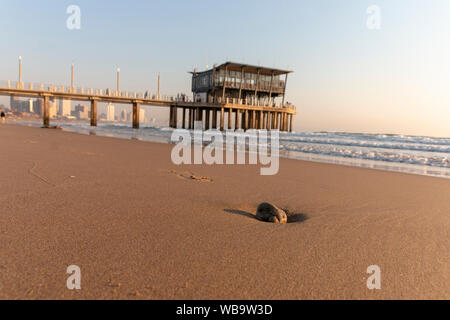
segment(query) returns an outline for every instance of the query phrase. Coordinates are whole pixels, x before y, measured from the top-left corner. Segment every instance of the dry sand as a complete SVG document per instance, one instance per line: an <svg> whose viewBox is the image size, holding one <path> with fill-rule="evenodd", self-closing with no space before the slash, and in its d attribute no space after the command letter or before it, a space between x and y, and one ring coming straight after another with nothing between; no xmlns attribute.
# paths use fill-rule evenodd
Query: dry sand
<svg viewBox="0 0 450 320"><path fill-rule="evenodd" d="M74 298L121 299L337 299L450 298L450 180L359 168L281 159L279 175L259 176L259 166L174 166L170 159L171 145L74 134L60 131L3 124L0 128L1 151L0 156L0 299L70 299ZM261 201L268 201L299 214L297 223L277 225L257 221L252 215ZM82 274L81 291L69 291L66 287L66 267L73 264L80 266ZM368 290L366 268L374 264L381 267L382 290Z"/></svg>

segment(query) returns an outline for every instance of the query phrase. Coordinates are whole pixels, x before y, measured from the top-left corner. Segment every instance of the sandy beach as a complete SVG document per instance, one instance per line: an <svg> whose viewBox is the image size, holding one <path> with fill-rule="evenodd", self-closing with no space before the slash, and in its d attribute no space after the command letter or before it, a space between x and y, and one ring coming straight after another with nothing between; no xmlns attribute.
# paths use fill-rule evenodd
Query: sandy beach
<svg viewBox="0 0 450 320"><path fill-rule="evenodd" d="M260 165L203 165L175 166L170 157L172 145L84 135L16 125L1 125L0 182L0 299L438 299L450 299L450 180L446 179L285 159L281 159L279 173L273 176L260 176ZM257 204L267 200L296 214L297 222L284 225L265 223L254 219ZM81 290L70 291L66 287L68 265L79 265L82 275ZM366 268L376 264L381 268L381 290L368 290Z"/></svg>

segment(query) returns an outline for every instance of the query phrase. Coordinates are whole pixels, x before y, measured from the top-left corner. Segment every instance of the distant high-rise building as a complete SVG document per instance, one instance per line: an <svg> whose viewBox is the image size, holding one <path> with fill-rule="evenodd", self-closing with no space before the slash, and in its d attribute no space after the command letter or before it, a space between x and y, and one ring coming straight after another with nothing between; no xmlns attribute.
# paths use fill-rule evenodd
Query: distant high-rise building
<svg viewBox="0 0 450 320"><path fill-rule="evenodd" d="M10 109L14 112L22 112L21 107L21 101L16 97L12 95L10 97Z"/></svg>
<svg viewBox="0 0 450 320"><path fill-rule="evenodd" d="M59 115L64 116L71 116L71 102L70 100L66 100L62 99L60 100L59 111Z"/></svg>
<svg viewBox="0 0 450 320"><path fill-rule="evenodd" d="M127 112L124 110L122 110L121 115L121 121L126 122L127 120Z"/></svg>
<svg viewBox="0 0 450 320"><path fill-rule="evenodd" d="M20 112L31 113L35 112L34 109L34 99L22 100L14 96L10 96L10 109L14 112Z"/></svg>
<svg viewBox="0 0 450 320"><path fill-rule="evenodd" d="M58 114L58 100L55 98L50 98L49 105L50 113L50 117L53 118Z"/></svg>
<svg viewBox="0 0 450 320"><path fill-rule="evenodd" d="M109 103L106 108L106 121L114 121L115 119L115 108L113 104L111 103Z"/></svg>
<svg viewBox="0 0 450 320"><path fill-rule="evenodd" d="M41 98L37 99L36 100L34 104L33 109L34 113L39 114L37 115L42 115L42 111L43 99L39 99Z"/></svg>
<svg viewBox="0 0 450 320"><path fill-rule="evenodd" d="M75 106L74 115L77 119L88 119L89 117L89 112L87 107L81 104L79 104Z"/></svg>
<svg viewBox="0 0 450 320"><path fill-rule="evenodd" d="M146 122L145 119L146 121L145 116L145 110L141 108L139 114L139 122L142 123Z"/></svg>
<svg viewBox="0 0 450 320"><path fill-rule="evenodd" d="M49 106L49 117L51 118L55 118L58 113L58 109L57 100L55 99L52 101L50 101Z"/></svg>

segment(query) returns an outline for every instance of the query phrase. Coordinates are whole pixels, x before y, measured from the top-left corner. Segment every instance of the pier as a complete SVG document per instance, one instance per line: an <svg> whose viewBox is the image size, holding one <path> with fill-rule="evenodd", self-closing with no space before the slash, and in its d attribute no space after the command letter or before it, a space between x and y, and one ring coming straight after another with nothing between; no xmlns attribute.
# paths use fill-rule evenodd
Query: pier
<svg viewBox="0 0 450 320"><path fill-rule="evenodd" d="M72 69L72 86L61 86L27 83L21 82L21 64L19 68L19 81L15 82L7 81L0 81L0 95L16 97L36 97L40 99L43 127L49 127L51 119L50 114L50 99L57 99L90 102L90 126L97 126L98 112L98 103L114 103L127 104L132 107L132 127L138 129L140 125L139 113L141 105L149 105L169 108L169 127L174 128L194 129L194 121L202 121L203 129L238 130L258 129L292 131L293 117L296 113L296 108L284 101L288 71L239 64L228 62L220 66L215 66L210 70L202 72L192 71L192 85L193 97L191 102L187 98L160 96L158 83L158 94L129 92L119 90L119 69L117 81L117 90L85 88L76 88L73 84L73 65ZM283 82L279 79L280 74L285 74L286 78ZM276 102L277 96L282 98L281 104Z"/></svg>

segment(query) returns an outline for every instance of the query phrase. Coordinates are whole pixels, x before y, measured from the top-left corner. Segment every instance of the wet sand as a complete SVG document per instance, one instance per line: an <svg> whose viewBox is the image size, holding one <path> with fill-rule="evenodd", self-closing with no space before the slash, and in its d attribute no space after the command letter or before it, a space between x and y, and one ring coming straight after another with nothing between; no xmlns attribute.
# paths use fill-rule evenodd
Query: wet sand
<svg viewBox="0 0 450 320"><path fill-rule="evenodd" d="M175 166L170 159L171 145L75 134L54 130L1 124L0 182L0 299L397 299L450 299L450 180L446 179L285 159L281 159L279 173L274 176L260 176L259 165L209 166L205 165ZM269 201L294 213L297 221L284 225L265 224L252 217L261 201ZM81 267L81 290L71 291L66 288L67 268L70 264ZM366 268L377 264L381 269L381 290L368 290Z"/></svg>

